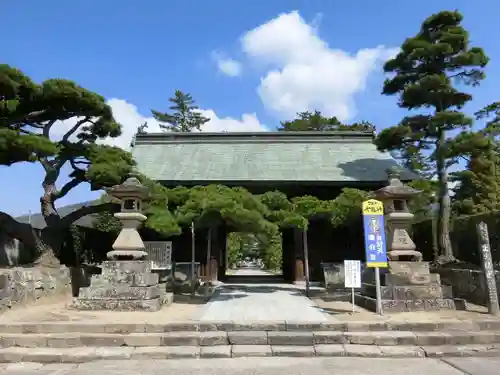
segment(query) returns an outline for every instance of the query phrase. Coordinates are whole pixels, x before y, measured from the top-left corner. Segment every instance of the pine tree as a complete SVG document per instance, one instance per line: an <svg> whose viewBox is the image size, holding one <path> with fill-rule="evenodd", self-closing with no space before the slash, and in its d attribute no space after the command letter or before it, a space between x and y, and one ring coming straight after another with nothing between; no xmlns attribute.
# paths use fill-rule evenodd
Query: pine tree
<svg viewBox="0 0 500 375"><path fill-rule="evenodd" d="M160 127L166 131L179 132L184 132L201 131L201 127L211 119L205 117L199 112L199 108L195 105L195 101L190 94L186 94L176 89L174 98L168 98L169 102L173 104L168 108L173 112L169 113L163 113L152 109L152 116L158 121L165 124L160 124Z"/></svg>
<svg viewBox="0 0 500 375"><path fill-rule="evenodd" d="M469 38L468 33L461 24L463 17L458 11L442 11L427 18L423 23L417 35L409 38L403 43L397 56L386 62L384 69L386 73L392 73L393 77L384 82L383 95L399 95L399 107L410 110L421 109L421 114L407 116L396 126L383 130L375 140L380 150L398 150L403 153L412 154L416 156L432 169L438 180L438 196L439 210L437 227L441 262L454 260L451 244L449 224L450 220L450 198L448 184L448 167L456 161L456 157L450 158L450 147L456 147L456 142L450 142L450 132L460 129L470 129L474 120L461 112L462 107L473 98L469 93L459 91L456 84L476 86L485 78L483 69L488 62L488 58L480 47L469 47Z"/></svg>
<svg viewBox="0 0 500 375"><path fill-rule="evenodd" d="M375 130L375 126L369 122L363 121L350 124L343 124L335 117L324 117L320 111L309 112L308 110L304 112L299 112L294 120L281 122L281 127L276 130L281 131L351 131L372 132Z"/></svg>

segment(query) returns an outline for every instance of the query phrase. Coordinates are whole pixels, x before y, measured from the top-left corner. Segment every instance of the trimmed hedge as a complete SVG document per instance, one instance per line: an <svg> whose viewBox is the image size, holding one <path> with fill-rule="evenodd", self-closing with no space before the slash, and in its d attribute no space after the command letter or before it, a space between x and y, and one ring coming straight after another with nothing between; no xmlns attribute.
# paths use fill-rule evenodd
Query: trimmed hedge
<svg viewBox="0 0 500 375"><path fill-rule="evenodd" d="M453 250L455 257L461 261L474 264L480 267L480 258L476 225L483 220L488 226L493 263L500 264L500 212L459 217L451 222L451 239ZM422 252L426 261L433 261L432 234L432 220L426 220L414 224L412 228L413 234L413 238L418 250Z"/></svg>

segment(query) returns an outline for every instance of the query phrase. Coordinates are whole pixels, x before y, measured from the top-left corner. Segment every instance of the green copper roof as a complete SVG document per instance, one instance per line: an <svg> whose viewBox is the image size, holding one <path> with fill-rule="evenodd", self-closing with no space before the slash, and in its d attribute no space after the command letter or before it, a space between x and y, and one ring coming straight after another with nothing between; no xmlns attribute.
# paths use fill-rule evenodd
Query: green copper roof
<svg viewBox="0 0 500 375"><path fill-rule="evenodd" d="M254 181L346 182L350 181L375 182L387 181L387 169L397 164L389 154L378 152L373 142L373 134L353 132L261 132L257 133L166 133L137 135L132 152L139 170L150 178L159 181L197 182ZM401 176L403 180L410 180L416 177L405 170Z"/></svg>

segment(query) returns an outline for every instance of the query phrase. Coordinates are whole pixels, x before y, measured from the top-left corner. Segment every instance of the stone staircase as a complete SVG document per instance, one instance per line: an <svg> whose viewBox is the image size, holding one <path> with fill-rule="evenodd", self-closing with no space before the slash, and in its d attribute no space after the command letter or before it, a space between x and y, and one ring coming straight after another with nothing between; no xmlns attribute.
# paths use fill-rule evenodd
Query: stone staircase
<svg viewBox="0 0 500 375"><path fill-rule="evenodd" d="M129 323L103 324L79 322L43 323L24 323L0 325L0 362L78 363L104 359L114 360L123 359L218 358L238 357L291 356L309 357L313 356L390 357L496 356L500 356L500 320L482 320L476 321L418 322L414 323L342 322L301 323L297 322L260 322L252 323L216 322L198 323L194 322L162 324L133 324Z"/></svg>

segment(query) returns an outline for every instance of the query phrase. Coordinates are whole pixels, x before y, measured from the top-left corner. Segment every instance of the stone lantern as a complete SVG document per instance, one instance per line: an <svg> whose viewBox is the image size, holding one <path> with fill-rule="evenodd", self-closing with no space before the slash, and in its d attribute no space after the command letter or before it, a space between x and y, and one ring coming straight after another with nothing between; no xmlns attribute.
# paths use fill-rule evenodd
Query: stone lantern
<svg viewBox="0 0 500 375"><path fill-rule="evenodd" d="M397 168L388 169L389 185L380 189L375 192L375 198L383 202L387 237L387 255L390 260L422 260L422 254L416 250L416 247L408 232L411 226L414 215L409 211L408 204L413 197L421 193L421 191L412 188L403 184L399 179L400 175Z"/></svg>
<svg viewBox="0 0 500 375"><path fill-rule="evenodd" d="M108 260L102 263L101 273L92 275L90 286L80 288L78 297L74 297L71 307L79 310L152 311L158 311L163 306L172 302L173 296L166 291L166 284L160 282L158 273L153 272L150 261L146 259L148 255L137 228L147 217L140 212L143 201L148 195L148 189L142 185L135 175L131 175L125 182L108 189L108 194L121 202L121 211L113 215L120 220L123 226L116 240L112 246L113 250L107 253Z"/></svg>
<svg viewBox="0 0 500 375"><path fill-rule="evenodd" d="M431 273L429 263L423 261L422 253L418 251L408 232L412 223L413 215L409 210L408 203L419 191L404 185L399 178L399 174L396 169L388 170L389 185L374 192L375 198L383 202L386 230L388 267L380 269L381 279L380 293L382 310L389 312L418 311L427 310L455 309L457 300L453 299L451 287L441 284L439 274ZM376 310L377 289L374 280L374 274L369 268L365 274L361 293L355 297L358 304L372 311Z"/></svg>
<svg viewBox="0 0 500 375"><path fill-rule="evenodd" d="M137 230L141 222L145 221L147 217L141 213L141 208L143 200L148 196L148 190L136 177L132 175L124 183L114 186L107 191L110 196L121 201L121 212L113 214L122 224L122 228L117 238L112 246L113 250L107 253L108 260L142 260L146 259L147 255L144 244Z"/></svg>

